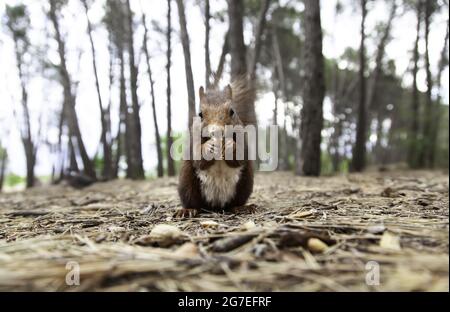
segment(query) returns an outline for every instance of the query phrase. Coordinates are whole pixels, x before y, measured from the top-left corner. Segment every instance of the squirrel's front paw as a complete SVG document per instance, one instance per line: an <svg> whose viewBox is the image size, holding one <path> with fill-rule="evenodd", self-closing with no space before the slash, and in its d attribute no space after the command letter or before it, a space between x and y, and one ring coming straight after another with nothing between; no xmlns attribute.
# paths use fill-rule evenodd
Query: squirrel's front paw
<svg viewBox="0 0 450 312"><path fill-rule="evenodd" d="M233 160L235 159L236 145L233 139L226 139L225 142L223 150L223 154L225 158L225 160Z"/></svg>
<svg viewBox="0 0 450 312"><path fill-rule="evenodd" d="M207 160L218 159L218 160L222 159L222 152L220 144L218 142L211 140L210 140L203 144L203 158Z"/></svg>

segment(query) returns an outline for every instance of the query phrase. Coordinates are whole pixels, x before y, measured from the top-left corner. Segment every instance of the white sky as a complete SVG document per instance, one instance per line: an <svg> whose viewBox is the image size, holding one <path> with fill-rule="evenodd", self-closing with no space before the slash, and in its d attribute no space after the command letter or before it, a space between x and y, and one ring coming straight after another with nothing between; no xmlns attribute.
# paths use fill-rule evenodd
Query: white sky
<svg viewBox="0 0 450 312"><path fill-rule="evenodd" d="M80 81L77 100L77 109L81 129L89 154L93 156L97 150L100 134L99 110L92 69L90 48L86 30L86 19L79 0L69 0L69 6L65 9L61 27L66 37L69 69L73 79ZM12 113L12 107L18 104L20 99L20 91L14 55L13 42L2 26L0 33L0 138L3 144L7 146L10 158L9 171L19 174L25 174L25 162L16 120ZM166 1L156 0L131 0L133 10L137 13L136 20L141 16L141 7L147 15L150 30L149 45L152 58L151 62L155 83L157 113L161 134L166 132L166 106L165 37L151 28L150 21L156 21L164 28L166 24ZM336 0L322 0L322 24L325 31L324 42L324 55L329 58L341 55L347 47L359 48L359 15L352 5L347 5L345 10L336 20L334 12ZM184 131L187 124L187 96L184 69L184 58L178 35L178 14L176 3L172 3L173 46L172 88L173 126L175 131ZM407 12L393 22L393 39L386 49L387 57L395 60L398 74L403 76L404 86L410 86L412 78L408 71L415 34L415 15L411 12ZM46 118L50 112L56 112L60 109L62 93L60 85L41 79L38 71L33 75L29 84L29 103L35 131L38 118L43 111L44 125L56 118ZM46 40L46 36L52 36L53 29L43 13L47 8L47 2L43 0L0 0L0 16L4 15L5 3L11 5L23 2L28 6L31 17L30 37L33 43L39 46L49 45L45 50L50 60L58 64L54 40ZM203 19L199 8L194 0L185 0L195 87L196 91L204 82L204 34ZM141 58L138 94L141 102L142 137L143 147L144 165L147 170L152 169L156 163L156 153L154 149L154 137L149 86L144 59ZM107 35L104 27L96 27L94 35L103 100L106 104L108 97L108 70L109 58L107 48ZM446 28L447 12L435 16L431 29L430 40L430 47L432 70L436 72ZM223 37L227 27L225 23L213 22L211 37L211 52L212 68L216 68L222 46ZM376 0L370 5L367 23L368 35L372 36L375 24L388 18L388 9L384 1ZM257 112L261 125L267 124L272 116L273 102L273 94L262 94L257 104ZM36 170L37 176L50 174L51 164L47 148L40 148ZM89 13L93 25L98 25L101 19L104 0L97 0ZM141 46L143 31L141 26L135 32L136 52ZM218 0L211 3L213 12L227 8L224 0ZM118 96L117 92L112 95L113 99L113 122L117 120ZM419 73L419 90L426 91L425 74L422 69ZM448 103L448 68L444 74L445 102ZM369 56L374 54L374 41L369 39L368 46ZM252 36L251 29L246 29L245 37L248 44ZM57 133L48 133L49 140L56 141ZM424 42L420 42L420 51L424 51ZM330 114L325 108L325 117ZM354 0L346 0L350 3Z"/></svg>

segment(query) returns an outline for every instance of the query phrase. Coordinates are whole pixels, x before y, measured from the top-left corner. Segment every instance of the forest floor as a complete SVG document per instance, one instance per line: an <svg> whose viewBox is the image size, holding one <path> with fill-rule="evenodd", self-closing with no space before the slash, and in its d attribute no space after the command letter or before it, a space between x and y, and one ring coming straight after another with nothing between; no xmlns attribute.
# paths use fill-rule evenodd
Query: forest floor
<svg viewBox="0 0 450 312"><path fill-rule="evenodd" d="M196 218L176 220L172 217L179 205L176 189L177 179L164 179L140 182L118 181L96 184L80 191L66 186L41 187L30 191L0 195L0 290L61 291L255 291L449 291L449 174L438 171L389 171L316 178L304 178L281 172L257 174L254 194L249 202L257 211L233 214L202 213ZM80 270L79 286L76 277L77 264Z"/></svg>

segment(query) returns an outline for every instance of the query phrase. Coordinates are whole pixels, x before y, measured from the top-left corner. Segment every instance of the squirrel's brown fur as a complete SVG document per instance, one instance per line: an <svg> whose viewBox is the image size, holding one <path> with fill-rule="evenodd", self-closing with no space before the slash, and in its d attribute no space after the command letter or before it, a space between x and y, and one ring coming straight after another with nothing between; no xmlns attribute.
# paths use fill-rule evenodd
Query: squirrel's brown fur
<svg viewBox="0 0 450 312"><path fill-rule="evenodd" d="M184 160L180 170L178 191L183 208L178 215L194 214L203 209L211 211L221 211L245 205L253 190L253 162L248 159L246 152L243 160L236 160L236 142L232 141L226 148L233 148L233 160L207 160L203 157L199 160ZM229 125L256 125L256 117L254 105L255 99L255 92L244 79L238 79L221 91L216 88L204 91L203 87L199 90L202 124L202 129L212 124L222 127ZM210 138L201 139L201 150L211 147Z"/></svg>

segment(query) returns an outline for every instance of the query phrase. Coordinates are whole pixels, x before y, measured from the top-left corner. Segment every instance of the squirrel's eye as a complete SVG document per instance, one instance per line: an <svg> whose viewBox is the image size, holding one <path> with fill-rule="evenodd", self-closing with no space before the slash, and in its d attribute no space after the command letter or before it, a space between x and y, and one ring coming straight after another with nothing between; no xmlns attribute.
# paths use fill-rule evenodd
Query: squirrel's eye
<svg viewBox="0 0 450 312"><path fill-rule="evenodd" d="M230 117L234 116L235 112L232 108L231 108L229 112Z"/></svg>
<svg viewBox="0 0 450 312"><path fill-rule="evenodd" d="M201 118L203 118L203 115L201 111L198 116Z"/></svg>

